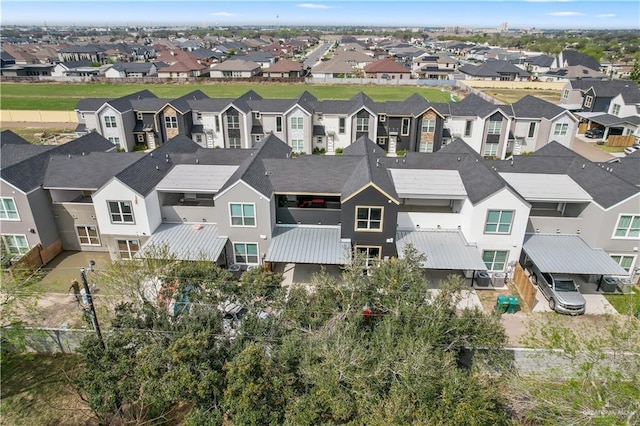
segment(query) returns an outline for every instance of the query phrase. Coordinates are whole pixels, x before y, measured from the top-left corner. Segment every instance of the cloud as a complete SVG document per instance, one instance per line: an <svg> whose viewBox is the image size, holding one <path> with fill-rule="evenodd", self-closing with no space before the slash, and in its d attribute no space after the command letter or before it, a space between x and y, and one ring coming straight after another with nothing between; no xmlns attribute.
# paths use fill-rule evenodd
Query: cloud
<svg viewBox="0 0 640 426"><path fill-rule="evenodd" d="M584 14L580 12L551 12L549 13L546 14L550 16L563 17L583 16L584 16Z"/></svg>
<svg viewBox="0 0 640 426"><path fill-rule="evenodd" d="M236 16L236 14L227 12L215 12L210 14L212 16L228 17L235 16Z"/></svg>
<svg viewBox="0 0 640 426"><path fill-rule="evenodd" d="M298 4L297 7L313 9L329 9L332 7L331 6L320 4L308 3L304 3L302 4Z"/></svg>
<svg viewBox="0 0 640 426"><path fill-rule="evenodd" d="M600 15L595 15L599 18L613 18L617 16L618 15L612 14L598 14Z"/></svg>

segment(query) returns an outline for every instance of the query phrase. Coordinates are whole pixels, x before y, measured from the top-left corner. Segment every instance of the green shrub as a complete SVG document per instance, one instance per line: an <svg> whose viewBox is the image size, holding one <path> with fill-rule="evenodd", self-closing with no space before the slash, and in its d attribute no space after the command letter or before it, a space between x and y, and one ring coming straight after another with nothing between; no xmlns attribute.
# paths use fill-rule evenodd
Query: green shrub
<svg viewBox="0 0 640 426"><path fill-rule="evenodd" d="M335 155L342 155L343 153L343 149L341 148L336 148L335 151Z"/></svg>

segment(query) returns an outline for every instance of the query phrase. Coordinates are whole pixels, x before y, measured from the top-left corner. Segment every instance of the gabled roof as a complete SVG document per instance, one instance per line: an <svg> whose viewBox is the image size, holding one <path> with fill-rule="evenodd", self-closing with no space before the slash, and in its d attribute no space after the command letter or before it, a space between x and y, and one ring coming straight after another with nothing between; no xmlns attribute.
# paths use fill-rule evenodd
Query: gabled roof
<svg viewBox="0 0 640 426"><path fill-rule="evenodd" d="M271 73L280 72L286 72L301 71L305 67L302 63L294 61L287 59L281 59L273 65L264 71Z"/></svg>
<svg viewBox="0 0 640 426"><path fill-rule="evenodd" d="M328 194L339 195L345 183L349 178L362 158L358 156L328 156L304 155L296 158L276 159L266 159L262 160L266 172L275 193Z"/></svg>
<svg viewBox="0 0 640 426"><path fill-rule="evenodd" d="M376 103L368 96L362 92L359 92L353 96L349 101L351 103L351 107L349 110L349 114L355 114L363 108L367 108L370 112L377 113L377 108Z"/></svg>
<svg viewBox="0 0 640 426"><path fill-rule="evenodd" d="M383 105L377 104L378 113L383 113L389 115L416 116L423 113L425 111L431 106L421 95L415 93L403 101L386 101Z"/></svg>
<svg viewBox="0 0 640 426"><path fill-rule="evenodd" d="M60 53L95 53L102 52L105 50L98 46L90 44L85 45L74 45L60 49Z"/></svg>
<svg viewBox="0 0 640 426"><path fill-rule="evenodd" d="M51 147L47 146L39 147L34 150L32 145L12 144L3 147L2 158L3 166L1 171L2 179L24 192L28 192L42 185L49 161L52 155L70 155L72 156L86 154L92 152L102 152L109 151L114 149L114 145L106 139L96 133L90 133L79 138L61 145ZM24 149L30 154L18 160L19 155L6 152L7 148L11 151L13 149ZM4 162L12 163L5 167ZM8 153L9 159L4 158Z"/></svg>
<svg viewBox="0 0 640 426"><path fill-rule="evenodd" d="M495 161L491 163L499 172L521 173L566 174L591 196L596 203L606 209L639 193L640 189L618 177L607 169L607 165L597 165L553 140L530 156L514 156L512 160Z"/></svg>
<svg viewBox="0 0 640 426"><path fill-rule="evenodd" d="M163 73L176 72L181 72L198 71L203 70L208 68L207 66L199 63L195 60L186 58L172 64L166 67L159 68L159 72Z"/></svg>
<svg viewBox="0 0 640 426"><path fill-rule="evenodd" d="M225 71L253 71L262 67L254 61L248 60L234 59L230 59L213 66L210 70Z"/></svg>
<svg viewBox="0 0 640 426"><path fill-rule="evenodd" d="M80 60L78 61L71 61L61 62L57 65L60 65L69 70L70 69L78 68L83 67L91 67L92 65L92 61L90 60Z"/></svg>
<svg viewBox="0 0 640 426"><path fill-rule="evenodd" d="M543 55L538 55L530 58L526 60L531 64L531 65L543 67L549 67L553 64L554 58L554 57L548 55L542 54Z"/></svg>
<svg viewBox="0 0 640 426"><path fill-rule="evenodd" d="M396 74L401 73L408 74L412 72L405 67L399 64L390 58L385 58L385 59L370 63L363 68L366 73L394 73Z"/></svg>
<svg viewBox="0 0 640 426"><path fill-rule="evenodd" d="M616 157L614 160L607 163L598 163L597 165L612 173L619 178L637 187L640 187L640 150L637 150L632 153L623 157Z"/></svg>
<svg viewBox="0 0 640 426"><path fill-rule="evenodd" d="M442 104L433 104L433 106L445 116L453 116L486 117L500 109L500 106L487 101L475 94L470 94L458 102L453 102Z"/></svg>
<svg viewBox="0 0 640 426"><path fill-rule="evenodd" d="M0 146L4 147L4 145L11 144L29 145L29 142L17 134L10 130L5 130L0 133Z"/></svg>
<svg viewBox="0 0 640 426"><path fill-rule="evenodd" d="M563 61L563 63L559 67L563 67L565 63L569 66L581 65L596 71L600 71L600 63L596 59L589 55L573 50L563 50L560 55Z"/></svg>
<svg viewBox="0 0 640 426"><path fill-rule="evenodd" d="M179 135L166 142L159 147L144 156L119 173L115 175L116 178L143 197L147 195L154 189L157 184L173 166L173 162L171 158L171 154L188 153L194 153L201 147L190 139L183 135Z"/></svg>
<svg viewBox="0 0 640 426"><path fill-rule="evenodd" d="M528 77L531 75L524 70L514 65L507 61L497 60L489 60L483 64L477 66L469 64L466 64L458 68L459 72L460 72L474 76L483 77L498 77L504 74L516 74L521 77Z"/></svg>
<svg viewBox="0 0 640 426"><path fill-rule="evenodd" d="M132 109L131 101L143 99L147 98L156 98L158 97L148 90L145 89L113 100L109 100L107 103L115 109L120 112L124 112Z"/></svg>
<svg viewBox="0 0 640 426"><path fill-rule="evenodd" d="M171 101L168 103L177 110L183 114L191 110L191 105L190 107L189 101L206 99L210 98L200 90L195 90Z"/></svg>
<svg viewBox="0 0 640 426"><path fill-rule="evenodd" d="M149 72L153 63L147 62L119 62L114 64L112 68L118 71L127 72Z"/></svg>
<svg viewBox="0 0 640 426"><path fill-rule="evenodd" d="M511 105L514 117L519 118L545 118L550 120L562 114L567 112L565 109L547 101L532 95L527 95Z"/></svg>

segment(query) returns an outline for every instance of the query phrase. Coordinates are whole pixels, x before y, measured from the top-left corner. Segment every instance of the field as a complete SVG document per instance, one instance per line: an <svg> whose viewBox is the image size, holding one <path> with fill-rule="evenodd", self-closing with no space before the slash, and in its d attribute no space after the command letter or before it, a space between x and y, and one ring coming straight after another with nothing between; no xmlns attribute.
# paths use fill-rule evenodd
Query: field
<svg viewBox="0 0 640 426"><path fill-rule="evenodd" d="M509 89L487 88L482 91L503 103L513 103L527 95L532 95L552 103L556 104L560 103L561 91L551 90L516 89Z"/></svg>
<svg viewBox="0 0 640 426"><path fill-rule="evenodd" d="M73 110L80 99L87 98L115 98L146 89L162 98L176 98L195 90L200 90L211 97L224 98L235 98L252 89L264 98L286 98L293 99L306 90L321 100L334 99L349 99L361 90L375 101L397 101L404 100L416 92L431 102L442 103L451 101L451 93L447 90L409 86L382 86L370 85L366 86L344 85L268 84L112 84L37 84L3 83L0 98L0 109L9 110Z"/></svg>

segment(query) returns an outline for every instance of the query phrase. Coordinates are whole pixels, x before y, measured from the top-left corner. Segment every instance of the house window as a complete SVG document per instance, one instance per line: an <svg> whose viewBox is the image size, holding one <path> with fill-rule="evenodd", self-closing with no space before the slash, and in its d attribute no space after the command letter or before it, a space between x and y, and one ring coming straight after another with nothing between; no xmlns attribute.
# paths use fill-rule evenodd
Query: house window
<svg viewBox="0 0 640 426"><path fill-rule="evenodd" d="M231 226L256 226L255 204L243 203L230 203L230 210Z"/></svg>
<svg viewBox="0 0 640 426"><path fill-rule="evenodd" d="M254 119L260 120L258 119L261 119L261 113L259 112L255 112L253 113Z"/></svg>
<svg viewBox="0 0 640 426"><path fill-rule="evenodd" d="M368 117L366 118L357 118L356 121L356 132L368 132L369 128L369 119Z"/></svg>
<svg viewBox="0 0 640 426"><path fill-rule="evenodd" d="M114 223L127 223L134 224L134 218L130 201L108 201L108 205L110 214L111 222Z"/></svg>
<svg viewBox="0 0 640 426"><path fill-rule="evenodd" d="M431 119L427 119L429 120L423 120L422 125L421 132L424 133L434 133L435 131L435 120Z"/></svg>
<svg viewBox="0 0 640 426"><path fill-rule="evenodd" d="M508 256L508 251L499 251L489 250L487 251L483 251L483 260L486 266L488 271L504 271L506 264Z"/></svg>
<svg viewBox="0 0 640 426"><path fill-rule="evenodd" d="M593 98L592 96L587 96L586 95L584 104L586 108L590 108L592 106Z"/></svg>
<svg viewBox="0 0 640 426"><path fill-rule="evenodd" d="M471 136L473 125L473 121L471 120L466 120L465 127L464 136L467 137Z"/></svg>
<svg viewBox="0 0 640 426"><path fill-rule="evenodd" d="M106 116L104 117L105 123L105 127L108 128L116 128L117 126L116 121L116 117L114 116Z"/></svg>
<svg viewBox="0 0 640 426"><path fill-rule="evenodd" d="M382 122L386 122L386 117L388 117L384 114L380 114L382 115L379 115L379 121Z"/></svg>
<svg viewBox="0 0 640 426"><path fill-rule="evenodd" d="M635 256L625 255L610 255L611 259L613 260L620 265L623 269L629 273L630 272L634 262L635 258Z"/></svg>
<svg viewBox="0 0 640 426"><path fill-rule="evenodd" d="M382 224L383 208L379 207L371 207L358 206L356 209L356 230L361 231L382 231Z"/></svg>
<svg viewBox="0 0 640 426"><path fill-rule="evenodd" d="M402 119L401 128L401 134L402 136L406 136L409 135L409 127L410 123L409 118L404 118Z"/></svg>
<svg viewBox="0 0 640 426"><path fill-rule="evenodd" d="M202 143L202 139L203 139L201 134L197 134L195 135L196 141L196 143L200 144Z"/></svg>
<svg viewBox="0 0 640 426"><path fill-rule="evenodd" d="M76 226L76 231L79 239L80 245L100 246L100 243L97 228L96 226Z"/></svg>
<svg viewBox="0 0 640 426"><path fill-rule="evenodd" d="M228 115L227 118L227 128L230 129L239 129L240 127L239 120L239 116L233 115Z"/></svg>
<svg viewBox="0 0 640 426"><path fill-rule="evenodd" d="M616 116L618 116L621 108L622 107L618 104L614 104L612 110L612 114Z"/></svg>
<svg viewBox="0 0 640 426"><path fill-rule="evenodd" d="M13 198L9 197L2 197L0 200L0 219L7 220L20 220L19 214Z"/></svg>
<svg viewBox="0 0 640 426"><path fill-rule="evenodd" d="M118 252L120 259L125 260L129 260L133 259L136 254L139 250L139 240L116 240L118 248Z"/></svg>
<svg viewBox="0 0 640 426"><path fill-rule="evenodd" d="M338 133L340 134L344 134L345 132L346 123L346 119L342 117L340 118L339 119L339 126Z"/></svg>
<svg viewBox="0 0 640 426"><path fill-rule="evenodd" d="M380 265L379 264L381 256L381 246L356 246L357 252L363 255L366 269Z"/></svg>
<svg viewBox="0 0 640 426"><path fill-rule="evenodd" d="M567 99L569 96L570 91L569 89L565 89L563 92L563 99Z"/></svg>
<svg viewBox="0 0 640 426"><path fill-rule="evenodd" d="M220 132L220 121L219 116L216 115L215 118L215 126L216 132Z"/></svg>
<svg viewBox="0 0 640 426"><path fill-rule="evenodd" d="M502 125L502 121L489 121L488 130L488 134L491 135L499 135L501 132Z"/></svg>
<svg viewBox="0 0 640 426"><path fill-rule="evenodd" d="M487 233L508 234L510 233L514 215L514 211L493 210L489 210L487 216L484 232Z"/></svg>
<svg viewBox="0 0 640 426"><path fill-rule="evenodd" d="M321 145L323 142L323 138L322 136L318 136L316 140L316 144L319 145Z"/></svg>
<svg viewBox="0 0 640 426"><path fill-rule="evenodd" d="M232 149L241 149L241 140L240 138L232 137L233 138L229 138L229 148Z"/></svg>
<svg viewBox="0 0 640 426"><path fill-rule="evenodd" d="M377 140L377 144L380 145L386 145L387 141L387 138L385 137L378 137Z"/></svg>
<svg viewBox="0 0 640 426"><path fill-rule="evenodd" d="M636 238L640 236L640 215L621 215L619 219L614 233L614 237L621 238Z"/></svg>
<svg viewBox="0 0 640 426"><path fill-rule="evenodd" d="M303 117L292 117L291 120L291 129L294 130L303 130L303 121L304 123Z"/></svg>
<svg viewBox="0 0 640 426"><path fill-rule="evenodd" d="M322 113L318 113L317 115L317 119L318 121L322 121L323 119L323 115Z"/></svg>
<svg viewBox="0 0 640 426"><path fill-rule="evenodd" d="M536 125L536 123L535 122L531 122L529 126L528 135L527 137L529 138L533 138L535 133Z"/></svg>
<svg viewBox="0 0 640 426"><path fill-rule="evenodd" d="M142 134L138 134L136 136L137 138L137 142L140 143L144 143L144 135Z"/></svg>
<svg viewBox="0 0 640 426"><path fill-rule="evenodd" d="M282 131L282 118L281 116L277 116L276 119L276 132L281 133Z"/></svg>
<svg viewBox="0 0 640 426"><path fill-rule="evenodd" d="M120 143L119 137L109 137L108 139L111 143L115 145L119 145Z"/></svg>
<svg viewBox="0 0 640 426"><path fill-rule="evenodd" d="M423 152L423 153L427 152L429 153L433 152L433 149L434 143L432 142L421 141L419 145L419 152Z"/></svg>
<svg viewBox="0 0 640 426"><path fill-rule="evenodd" d="M258 245L254 243L233 243L234 251L234 263L239 264L259 264L258 249Z"/></svg>
<svg viewBox="0 0 640 426"><path fill-rule="evenodd" d="M197 112L196 115L197 120L202 120L202 114L201 112Z"/></svg>
<svg viewBox="0 0 640 426"><path fill-rule="evenodd" d="M554 136L563 136L567 134L568 128L568 124L566 123L558 123L555 125L554 132Z"/></svg>
<svg viewBox="0 0 640 426"><path fill-rule="evenodd" d="M137 120L142 121L143 119L143 114L141 112L137 112L136 115Z"/></svg>
<svg viewBox="0 0 640 426"><path fill-rule="evenodd" d="M29 252L29 247L28 242L25 235L2 234L2 242L6 251L13 256L21 256Z"/></svg>
<svg viewBox="0 0 640 426"><path fill-rule="evenodd" d="M494 143L486 143L485 145L484 154L482 154L486 157L496 157L497 155L498 149L498 145L500 144Z"/></svg>
<svg viewBox="0 0 640 426"><path fill-rule="evenodd" d="M165 124L165 128L169 129L172 128L178 128L177 119L177 117L175 116L165 116L164 118Z"/></svg>
<svg viewBox="0 0 640 426"><path fill-rule="evenodd" d="M293 152L304 152L304 141L301 139L292 139L291 144Z"/></svg>

